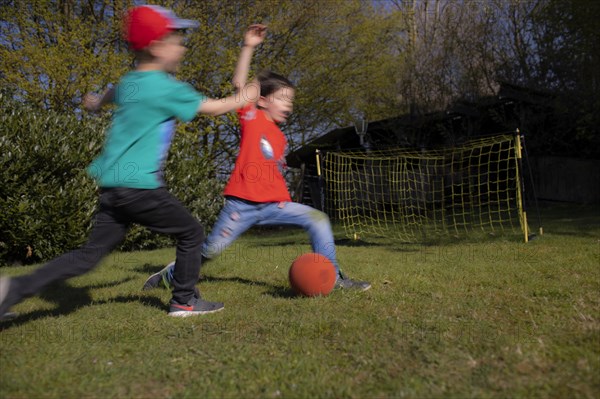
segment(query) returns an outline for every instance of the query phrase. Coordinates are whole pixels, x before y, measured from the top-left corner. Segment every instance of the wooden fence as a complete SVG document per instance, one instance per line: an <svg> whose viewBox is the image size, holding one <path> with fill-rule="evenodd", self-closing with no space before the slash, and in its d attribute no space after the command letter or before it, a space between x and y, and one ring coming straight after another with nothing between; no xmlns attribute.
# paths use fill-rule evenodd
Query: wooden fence
<svg viewBox="0 0 600 399"><path fill-rule="evenodd" d="M559 157L543 156L545 157L531 157L529 163L531 167L536 195L538 199L545 200L560 201L589 204L600 203L600 160L595 160ZM525 162L524 172L526 180L530 180Z"/></svg>

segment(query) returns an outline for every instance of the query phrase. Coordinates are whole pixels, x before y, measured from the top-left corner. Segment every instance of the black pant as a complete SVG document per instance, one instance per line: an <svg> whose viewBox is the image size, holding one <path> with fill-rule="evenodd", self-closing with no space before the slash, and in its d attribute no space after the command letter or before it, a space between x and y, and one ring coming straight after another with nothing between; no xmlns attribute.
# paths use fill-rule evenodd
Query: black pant
<svg viewBox="0 0 600 399"><path fill-rule="evenodd" d="M110 188L101 190L99 206L95 219L94 227L86 244L81 248L65 254L49 262L31 274L15 278L11 284L15 283L14 304L22 299L39 293L48 284L81 275L91 270L107 255L122 242L131 223L138 223L155 232L173 235L177 240L177 248L173 284L173 299L180 303L185 304L193 297L195 285L198 279L201 262L201 254L200 247L205 237L203 227L176 198L163 188L153 189Z"/></svg>

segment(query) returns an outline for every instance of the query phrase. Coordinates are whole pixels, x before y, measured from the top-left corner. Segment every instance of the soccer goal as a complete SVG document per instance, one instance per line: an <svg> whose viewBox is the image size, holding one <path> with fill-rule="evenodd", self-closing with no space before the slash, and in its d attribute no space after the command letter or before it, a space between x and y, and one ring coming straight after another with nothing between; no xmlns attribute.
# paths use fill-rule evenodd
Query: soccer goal
<svg viewBox="0 0 600 399"><path fill-rule="evenodd" d="M348 238L365 238L377 236L391 237L406 242L415 242L437 235L463 236L477 231L488 234L523 233L526 241L528 236L527 220L522 204L521 154L519 134L512 134L476 139L456 147L421 151L402 149L331 152L321 155L320 171L326 198L326 208L331 217L342 224Z"/></svg>

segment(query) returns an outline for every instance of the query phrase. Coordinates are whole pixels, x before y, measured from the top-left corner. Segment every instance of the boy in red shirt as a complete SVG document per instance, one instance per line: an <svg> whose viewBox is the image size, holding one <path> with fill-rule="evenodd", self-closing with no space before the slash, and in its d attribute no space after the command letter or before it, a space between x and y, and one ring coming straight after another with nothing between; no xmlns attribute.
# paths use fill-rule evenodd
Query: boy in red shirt
<svg viewBox="0 0 600 399"><path fill-rule="evenodd" d="M336 288L353 289L365 291L371 287L370 283L351 280L342 274L337 261L333 235L330 223L326 214L309 206L292 202L283 174L287 141L277 124L285 122L293 110L294 86L287 78L271 72L266 72L259 75L256 84L247 85L244 95L251 102L238 111L241 127L241 137L240 150L232 173L224 191L226 202L211 233L204 242L201 249L203 260L212 259L230 245L238 237L253 226L276 225L292 225L301 227L308 232L313 252L321 254L326 257L334 264L337 274ZM169 288L173 279L174 262L160 271L150 276L144 285L143 290L157 287L162 283Z"/></svg>

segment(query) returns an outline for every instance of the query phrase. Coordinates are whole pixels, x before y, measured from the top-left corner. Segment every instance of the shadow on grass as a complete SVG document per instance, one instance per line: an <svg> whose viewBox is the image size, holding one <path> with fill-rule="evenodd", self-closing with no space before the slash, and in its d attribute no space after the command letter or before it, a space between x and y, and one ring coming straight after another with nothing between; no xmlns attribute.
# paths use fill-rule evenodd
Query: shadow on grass
<svg viewBox="0 0 600 399"><path fill-rule="evenodd" d="M61 282L53 284L39 294L39 297L45 300L56 304L56 307L52 309L36 310L25 314L20 314L13 319L0 321L0 332L10 328L19 326L42 318L68 315L85 306L96 305L101 305L109 303L124 303L137 302L144 305L161 309L165 309L165 304L160 299L153 297L142 297L137 295L113 297L107 300L99 301L94 301L90 294L90 289L98 289L117 286L132 280L135 278L130 277L117 281L81 287L74 287L66 282Z"/></svg>
<svg viewBox="0 0 600 399"><path fill-rule="evenodd" d="M274 297L283 298L290 298L296 296L290 287L275 285L262 281L248 279L240 277L218 277L201 274L198 283L234 283L268 288L266 294ZM133 271L148 274L152 274L162 269L165 266L158 266L147 264L134 269Z"/></svg>
<svg viewBox="0 0 600 399"><path fill-rule="evenodd" d="M132 268L131 270L137 273L142 273L140 274L148 275L153 274L163 269L166 265L164 264L158 265L146 263L146 264Z"/></svg>
<svg viewBox="0 0 600 399"><path fill-rule="evenodd" d="M593 232L577 231L578 232L573 231L569 231L557 229L546 229L546 233L548 233L557 236L577 237L580 238L598 238L600 234L592 231L591 227L588 229ZM542 238L544 236L536 236Z"/></svg>
<svg viewBox="0 0 600 399"><path fill-rule="evenodd" d="M248 285L253 286L260 286L270 288L275 288L277 287L263 281L251 280L240 277L218 277L202 274L201 274L199 279L199 283L211 283L230 282ZM166 266L162 265L158 266L149 264L144 264L144 265L131 269L135 272L146 274L150 275L159 271L163 269ZM206 262L202 267L204 268L210 262Z"/></svg>
<svg viewBox="0 0 600 399"><path fill-rule="evenodd" d="M209 283L214 282L231 282L243 284L251 286L256 286L268 288L264 295L269 295L278 298L291 298L297 296L290 287L283 286L279 285L275 285L262 281L251 280L243 278L237 277L221 277L205 276L200 279L201 284L203 282Z"/></svg>
<svg viewBox="0 0 600 399"><path fill-rule="evenodd" d="M284 298L288 299L295 298L302 298L296 294L290 287L280 286L273 286L270 290L265 293L264 294L264 295L268 295L273 297L276 298Z"/></svg>
<svg viewBox="0 0 600 399"><path fill-rule="evenodd" d="M240 283L252 286L258 286L268 288L262 295L268 295L277 298L292 298L297 296L290 287L283 286L279 285L275 285L261 281L250 280L242 278L237 277L229 278L225 278L205 277L199 281L202 282L233 282Z"/></svg>
<svg viewBox="0 0 600 399"><path fill-rule="evenodd" d="M248 244L249 247L273 247L284 246L282 247L291 246L306 246L311 244L308 240L303 241L295 240L289 240L287 241L258 242ZM344 239L335 240L335 246L356 247L368 247L383 246L387 244L382 243L367 242L362 240Z"/></svg>
<svg viewBox="0 0 600 399"><path fill-rule="evenodd" d="M289 246L303 246L310 245L308 240L304 241L298 240L290 240L288 241L280 241L268 242L264 241L258 242L250 242L248 243L248 247L276 247L280 246L284 247Z"/></svg>
<svg viewBox="0 0 600 399"><path fill-rule="evenodd" d="M534 231L538 230L535 227L543 226L545 232L550 234L577 237L596 238L600 233L600 204L589 204L589 205L569 203L545 202L541 201L538 215L533 210L528 213L530 227L534 227Z"/></svg>
<svg viewBox="0 0 600 399"><path fill-rule="evenodd" d="M343 239L337 240L335 241L336 246L355 247L377 247L384 246L387 244L381 243L377 243L360 240L355 240L345 238L347 239Z"/></svg>
<svg viewBox="0 0 600 399"><path fill-rule="evenodd" d="M397 253L408 254L417 254L422 252L424 248L414 248L396 247L393 247L389 248L389 251ZM427 246L422 246L425 247Z"/></svg>

